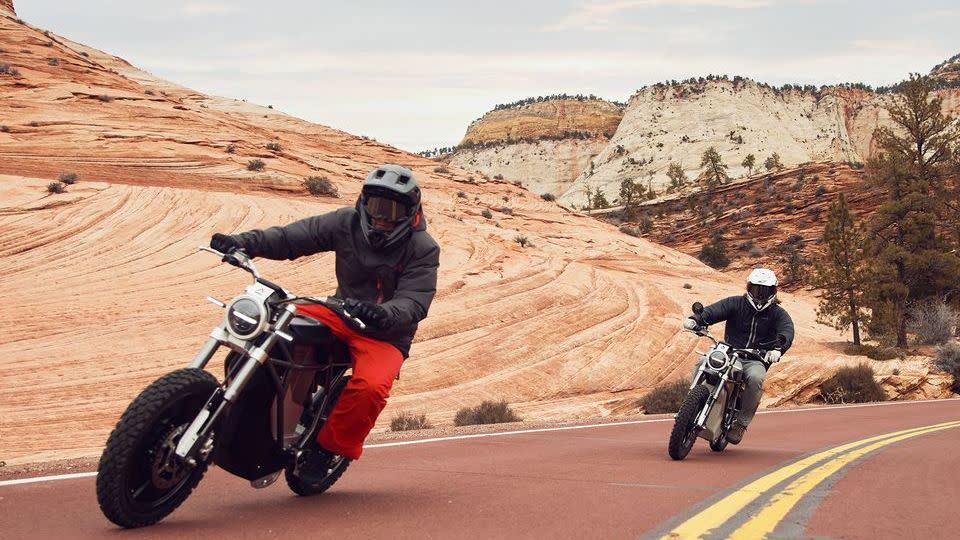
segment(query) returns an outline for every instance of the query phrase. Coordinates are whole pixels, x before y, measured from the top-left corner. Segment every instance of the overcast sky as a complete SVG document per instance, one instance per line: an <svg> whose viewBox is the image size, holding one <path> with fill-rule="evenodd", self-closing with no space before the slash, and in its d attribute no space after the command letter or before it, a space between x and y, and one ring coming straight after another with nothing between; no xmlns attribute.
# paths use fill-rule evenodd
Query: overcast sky
<svg viewBox="0 0 960 540"><path fill-rule="evenodd" d="M562 0L410 1L323 1L293 0L247 1L13 0L19 16L30 23L119 56L160 77L209 94L248 99L303 118L414 151L458 143L469 123L499 103L550 93L590 93L624 102L636 89L658 81L710 74L740 74L773 84L855 82L877 85L897 82L911 72L924 72L960 50L960 5L957 0L901 1L869 0L606 0L594 2Z"/></svg>

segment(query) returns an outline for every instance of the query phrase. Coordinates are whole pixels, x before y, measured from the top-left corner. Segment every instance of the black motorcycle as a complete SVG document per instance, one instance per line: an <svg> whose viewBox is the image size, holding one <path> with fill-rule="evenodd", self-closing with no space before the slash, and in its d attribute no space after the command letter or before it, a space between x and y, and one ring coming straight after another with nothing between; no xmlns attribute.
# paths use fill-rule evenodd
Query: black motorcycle
<svg viewBox="0 0 960 540"><path fill-rule="evenodd" d="M333 460L324 480L310 485L298 476L305 450L317 447L315 439L350 377L351 362L346 344L336 338L325 324L296 314L296 304L321 304L331 309L361 330L366 325L346 311L341 300L331 297L296 297L261 276L243 251L227 255L208 248L201 248L252 274L254 282L227 304L208 296L208 300L226 310L225 316L187 368L175 370L152 383L129 405L109 437L99 463L96 485L99 506L108 519L121 527L132 528L154 524L174 511L200 482L210 463L249 481L255 489L270 486L283 471L289 488L299 495L321 494L336 482L347 469L350 459ZM203 369L221 346L228 349L223 383Z"/></svg>
<svg viewBox="0 0 960 540"><path fill-rule="evenodd" d="M728 444L727 433L740 412L742 395L745 385L745 378L741 359L759 360L768 368L764 349L738 349L714 338L705 327L698 331L690 330L697 335L708 338L715 344L709 351L697 353L703 360L693 378L690 389L677 414L668 445L668 453L673 460L681 460L686 457L698 437L706 439L713 451L722 452ZM697 301L691 309L699 316L703 311L703 305ZM777 343L760 345L773 348Z"/></svg>

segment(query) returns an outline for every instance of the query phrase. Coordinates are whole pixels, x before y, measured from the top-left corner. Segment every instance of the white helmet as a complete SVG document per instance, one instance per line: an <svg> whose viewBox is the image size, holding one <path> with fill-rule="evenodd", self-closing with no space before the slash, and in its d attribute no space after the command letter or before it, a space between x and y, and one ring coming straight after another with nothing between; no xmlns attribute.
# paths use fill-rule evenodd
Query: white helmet
<svg viewBox="0 0 960 540"><path fill-rule="evenodd" d="M778 281L776 275L772 270L764 268L756 268L748 275L746 297L750 303L757 311L761 311L771 305L776 301L776 297Z"/></svg>

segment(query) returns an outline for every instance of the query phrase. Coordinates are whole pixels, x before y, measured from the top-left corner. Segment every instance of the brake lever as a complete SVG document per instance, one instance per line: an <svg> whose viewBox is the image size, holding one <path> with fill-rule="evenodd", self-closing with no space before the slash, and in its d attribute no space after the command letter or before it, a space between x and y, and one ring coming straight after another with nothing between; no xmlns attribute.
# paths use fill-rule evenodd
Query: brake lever
<svg viewBox="0 0 960 540"><path fill-rule="evenodd" d="M361 330L365 330L367 325L359 318L354 316L348 312L345 308L341 308L344 315L346 317L356 324Z"/></svg>

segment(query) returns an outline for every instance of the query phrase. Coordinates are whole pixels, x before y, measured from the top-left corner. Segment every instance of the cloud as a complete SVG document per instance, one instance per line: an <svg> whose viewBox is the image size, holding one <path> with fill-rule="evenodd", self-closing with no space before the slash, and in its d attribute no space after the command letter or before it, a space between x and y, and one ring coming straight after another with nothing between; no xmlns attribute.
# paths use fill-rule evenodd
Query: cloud
<svg viewBox="0 0 960 540"><path fill-rule="evenodd" d="M190 17L202 17L212 15L218 15L230 13L238 11L237 5L228 3L206 2L192 2L183 6L180 11L184 15Z"/></svg>
<svg viewBox="0 0 960 540"><path fill-rule="evenodd" d="M567 15L557 22L540 30L554 32L570 30L603 31L619 27L619 22L614 18L624 12L642 8L663 7L715 7L735 9L754 9L769 6L773 0L619 0L617 1L600 3L592 2L581 3L575 11Z"/></svg>

